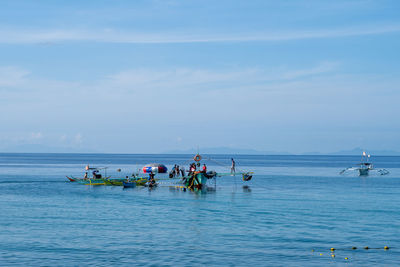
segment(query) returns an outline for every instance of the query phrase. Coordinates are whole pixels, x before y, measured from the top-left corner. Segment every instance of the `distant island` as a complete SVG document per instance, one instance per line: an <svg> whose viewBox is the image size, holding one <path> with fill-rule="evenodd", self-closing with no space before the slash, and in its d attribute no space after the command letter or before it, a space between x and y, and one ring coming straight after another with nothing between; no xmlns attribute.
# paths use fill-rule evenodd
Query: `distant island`
<svg viewBox="0 0 400 267"><path fill-rule="evenodd" d="M38 144L25 144L21 145L16 145L4 148L0 148L0 153L95 153L102 154L100 153L123 154L197 154L198 152L202 154L216 154L239 155L361 155L364 150L369 154L376 156L400 156L400 152L392 150L385 150L363 149L358 147L348 150L342 150L328 153L314 152L292 153L285 151L263 151L249 148L249 149L230 147L206 147L198 149L194 148L178 150L170 150L162 151L159 153L147 153L142 151L122 152L113 152L73 147L61 147Z"/></svg>
<svg viewBox="0 0 400 267"><path fill-rule="evenodd" d="M261 151L253 149L246 149L226 147L210 147L206 148L201 148L199 151L200 153L209 154L235 154L258 155L361 155L365 151L371 155L392 156L399 156L400 152L392 150L385 150L363 149L358 147L350 150L342 150L335 152L326 153L316 152L312 152L296 153L296 154L283 151ZM166 154L195 154L198 152L195 148L184 150L171 150L163 152Z"/></svg>

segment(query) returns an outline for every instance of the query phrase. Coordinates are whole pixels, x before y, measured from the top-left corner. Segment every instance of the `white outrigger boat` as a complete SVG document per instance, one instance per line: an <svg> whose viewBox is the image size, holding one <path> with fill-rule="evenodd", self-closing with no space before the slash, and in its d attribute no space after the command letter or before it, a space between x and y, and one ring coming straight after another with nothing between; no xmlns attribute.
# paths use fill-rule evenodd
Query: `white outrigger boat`
<svg viewBox="0 0 400 267"><path fill-rule="evenodd" d="M364 151L362 155L361 162L355 167L350 167L345 169L340 172L340 174L343 174L347 172L348 171L358 171L360 177L361 176L368 176L370 171L377 171L380 175L384 175L389 174L389 173L390 172L385 169L374 169L373 164L369 161L370 157L371 156Z"/></svg>

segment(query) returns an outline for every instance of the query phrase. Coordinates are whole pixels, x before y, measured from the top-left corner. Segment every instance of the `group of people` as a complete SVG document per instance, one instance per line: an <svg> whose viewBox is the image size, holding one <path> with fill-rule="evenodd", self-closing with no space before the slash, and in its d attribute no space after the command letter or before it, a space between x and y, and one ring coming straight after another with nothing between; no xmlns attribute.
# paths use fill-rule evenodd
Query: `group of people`
<svg viewBox="0 0 400 267"><path fill-rule="evenodd" d="M203 164L202 168L200 162L194 162L190 164L189 169L188 176L190 176L197 171L200 171L204 173L207 173L207 168L206 164ZM179 165L175 164L170 173L169 177L172 178L182 176L180 177L185 177L185 171L184 167L180 167ZM236 172L236 163L232 157L231 159L231 174L235 174Z"/></svg>
<svg viewBox="0 0 400 267"><path fill-rule="evenodd" d="M180 167L179 165L175 164L171 171L169 177L170 175L170 178L178 177L180 176L184 177L185 175L185 171L184 167Z"/></svg>
<svg viewBox="0 0 400 267"><path fill-rule="evenodd" d="M178 166L180 165L175 164L169 174L169 178L173 178L181 176L182 178L185 177L185 168L183 167ZM197 170L202 172L205 173L207 172L207 168L206 164L203 164L202 168L201 165L198 161L197 163L191 163L189 167L188 176L190 176L197 171Z"/></svg>
<svg viewBox="0 0 400 267"><path fill-rule="evenodd" d="M196 162L198 163L192 163L189 168L189 174L188 174L189 176L195 172L196 172L197 168L198 168L200 172L200 166L201 166L200 162ZM201 172L205 173L207 172L207 168L206 164L203 164L202 169L201 167Z"/></svg>
<svg viewBox="0 0 400 267"><path fill-rule="evenodd" d="M196 172L196 171L200 171L204 173L207 173L207 167L205 163L201 168L201 165L199 161L190 164L189 169L188 176L190 176ZM169 174L169 177L172 178L182 176L180 177L185 177L185 171L184 167L180 167L179 165L175 164ZM96 169L92 171L93 179L98 179L102 177L102 175L98 172L100 171ZM235 174L236 170L236 164L233 158L231 158L231 174ZM150 173L149 181L155 182L153 173ZM88 172L86 171L84 175L84 179L88 179ZM86 166L86 170L90 170L89 166Z"/></svg>
<svg viewBox="0 0 400 267"><path fill-rule="evenodd" d="M92 178L95 179L101 179L102 177L102 175L100 174L98 170L94 170L92 173ZM85 172L84 177L84 179L88 179L88 172Z"/></svg>

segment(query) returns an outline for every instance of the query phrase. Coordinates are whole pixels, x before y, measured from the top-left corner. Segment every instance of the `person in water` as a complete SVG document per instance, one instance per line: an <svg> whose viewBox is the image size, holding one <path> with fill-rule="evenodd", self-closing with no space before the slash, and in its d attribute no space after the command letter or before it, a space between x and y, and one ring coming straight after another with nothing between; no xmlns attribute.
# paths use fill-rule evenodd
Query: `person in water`
<svg viewBox="0 0 400 267"><path fill-rule="evenodd" d="M150 172L149 175L149 180L148 178L149 181L155 178L153 177L155 176L153 172Z"/></svg>
<svg viewBox="0 0 400 267"><path fill-rule="evenodd" d="M235 171L235 166L236 164L233 158L231 158L232 163L231 168L231 174L235 174L236 170Z"/></svg>
<svg viewBox="0 0 400 267"><path fill-rule="evenodd" d="M149 175L149 180L148 184L150 188L151 187L155 186L156 182L154 176L155 178L155 175L152 171Z"/></svg>
<svg viewBox="0 0 400 267"><path fill-rule="evenodd" d="M171 171L173 177L175 177L176 173L176 169L177 165L175 164Z"/></svg>

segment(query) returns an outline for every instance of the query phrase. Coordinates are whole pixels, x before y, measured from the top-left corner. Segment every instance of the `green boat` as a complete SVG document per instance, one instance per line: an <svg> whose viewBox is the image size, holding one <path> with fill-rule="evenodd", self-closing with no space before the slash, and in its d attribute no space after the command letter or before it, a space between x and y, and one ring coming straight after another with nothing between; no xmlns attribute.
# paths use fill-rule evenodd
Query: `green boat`
<svg viewBox="0 0 400 267"><path fill-rule="evenodd" d="M244 179L242 180L246 182L251 180L254 172L224 173L217 173L214 171L207 171L205 164L201 172L199 169L201 165L200 162L203 158L198 154L192 159L196 162L191 164L188 176L182 178L184 186L191 190L201 190L206 188L207 181L210 179L223 176L232 176L237 174L241 174Z"/></svg>
<svg viewBox="0 0 400 267"><path fill-rule="evenodd" d="M107 176L107 167L94 168L87 165L85 168L85 172L83 177L80 177L66 176L69 181L72 182L77 182L81 184L96 185L98 185L105 184L103 180L111 178L109 177L111 176ZM91 170L93 177L89 178L89 176L88 172L90 172ZM101 174L100 171L104 171L104 174Z"/></svg>
<svg viewBox="0 0 400 267"><path fill-rule="evenodd" d="M116 178L112 179L104 179L105 186L106 185L117 186L123 186L123 181L127 181L127 179L125 178ZM130 182L135 182L137 186L143 186L146 184L147 180L147 178L132 178L134 179L129 179Z"/></svg>
<svg viewBox="0 0 400 267"><path fill-rule="evenodd" d="M183 178L183 182L186 187L192 190L196 190L194 189L200 190L204 188L205 188L206 184L208 179L215 177L213 176L209 176L205 173L198 171L199 172L195 172L190 176Z"/></svg>
<svg viewBox="0 0 400 267"><path fill-rule="evenodd" d="M126 179L109 178L111 179L104 179L104 181L105 185L116 186L120 186L122 185L122 181Z"/></svg>

